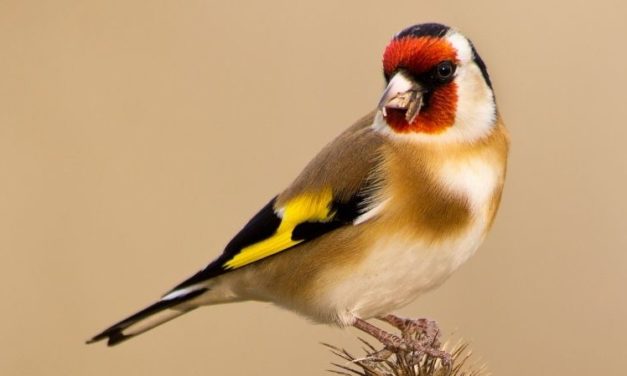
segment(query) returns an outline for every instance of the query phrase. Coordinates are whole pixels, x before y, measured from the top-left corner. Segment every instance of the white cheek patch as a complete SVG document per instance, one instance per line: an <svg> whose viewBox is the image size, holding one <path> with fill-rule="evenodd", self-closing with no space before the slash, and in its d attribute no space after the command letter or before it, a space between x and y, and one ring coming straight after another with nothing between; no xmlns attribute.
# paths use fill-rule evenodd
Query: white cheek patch
<svg viewBox="0 0 627 376"><path fill-rule="evenodd" d="M492 91L488 86L479 68L474 62L470 62L465 66L460 68L455 79L457 86L457 90L458 98L454 124L448 129L446 133L450 132L453 137L459 140L464 140L470 142L481 138L489 134L495 125L496 117L496 106Z"/></svg>
<svg viewBox="0 0 627 376"><path fill-rule="evenodd" d="M486 82L481 71L474 61L474 54L470 42L461 34L453 30L445 37L455 49L459 62L455 80L457 87L458 98L454 125L447 130L451 138L470 142L486 136L493 127L496 119L496 108L493 93Z"/></svg>

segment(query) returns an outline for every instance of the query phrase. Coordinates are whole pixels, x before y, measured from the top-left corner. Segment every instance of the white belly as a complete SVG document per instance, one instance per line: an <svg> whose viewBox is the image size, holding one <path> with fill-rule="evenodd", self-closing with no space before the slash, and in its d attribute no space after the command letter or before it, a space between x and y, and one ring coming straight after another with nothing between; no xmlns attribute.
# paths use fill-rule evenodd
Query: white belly
<svg viewBox="0 0 627 376"><path fill-rule="evenodd" d="M437 244L422 244L413 238L399 234L381 240L374 245L367 259L360 263L345 280L336 285L325 300L337 310L337 314L343 324L350 324L355 317L368 318L388 313L408 304L421 294L441 284L464 262L474 253L483 239L488 222L478 218L465 234L457 239Z"/></svg>

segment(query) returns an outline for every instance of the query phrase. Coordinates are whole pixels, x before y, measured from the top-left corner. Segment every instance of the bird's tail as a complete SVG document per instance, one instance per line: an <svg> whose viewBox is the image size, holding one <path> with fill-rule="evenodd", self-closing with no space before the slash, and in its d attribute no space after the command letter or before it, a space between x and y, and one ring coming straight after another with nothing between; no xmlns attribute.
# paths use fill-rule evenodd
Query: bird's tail
<svg viewBox="0 0 627 376"><path fill-rule="evenodd" d="M115 345L135 336L145 332L196 308L195 306L183 304L209 290L206 288L197 288L192 290L183 289L167 295L157 302L121 321L108 328L87 341L88 344L100 341L106 339L109 346Z"/></svg>

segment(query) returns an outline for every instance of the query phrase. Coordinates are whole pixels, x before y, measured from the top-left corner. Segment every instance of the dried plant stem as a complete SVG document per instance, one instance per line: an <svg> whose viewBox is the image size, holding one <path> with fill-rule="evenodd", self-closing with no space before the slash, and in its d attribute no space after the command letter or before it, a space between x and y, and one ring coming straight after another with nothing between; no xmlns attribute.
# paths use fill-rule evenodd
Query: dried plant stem
<svg viewBox="0 0 627 376"><path fill-rule="evenodd" d="M439 336L439 330L433 321L428 321L423 319L415 320L402 319L395 316L388 316L381 319L400 330L400 338L409 343L421 343L425 347L420 352L410 347L384 345L380 350L369 342L358 337L359 341L363 344L362 351L366 354L359 358L346 350L329 344L323 343L332 353L344 361L331 363L336 368L327 370L332 373L347 376L482 376L487 374L484 366L472 366L468 361L471 355L467 344L460 342L447 351L447 346L440 343Z"/></svg>

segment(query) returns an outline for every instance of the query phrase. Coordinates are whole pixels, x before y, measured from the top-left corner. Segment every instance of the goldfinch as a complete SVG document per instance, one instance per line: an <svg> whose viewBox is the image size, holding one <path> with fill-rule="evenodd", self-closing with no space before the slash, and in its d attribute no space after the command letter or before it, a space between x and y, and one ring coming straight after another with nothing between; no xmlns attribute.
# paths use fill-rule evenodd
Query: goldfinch
<svg viewBox="0 0 627 376"><path fill-rule="evenodd" d="M110 327L92 338L89 343L106 339L112 346L202 306L249 300L271 302L320 323L356 327L376 337L386 345L419 348L421 344L409 343L364 321L371 318L380 318L398 326L409 323L389 314L426 291L437 287L474 253L490 228L498 208L505 177L509 138L499 115L486 66L469 40L456 30L441 24L427 23L409 27L395 35L384 51L383 70L387 85L376 108L341 134L318 154L292 183L260 210L226 246L222 254L201 270L175 287L155 303Z"/></svg>

